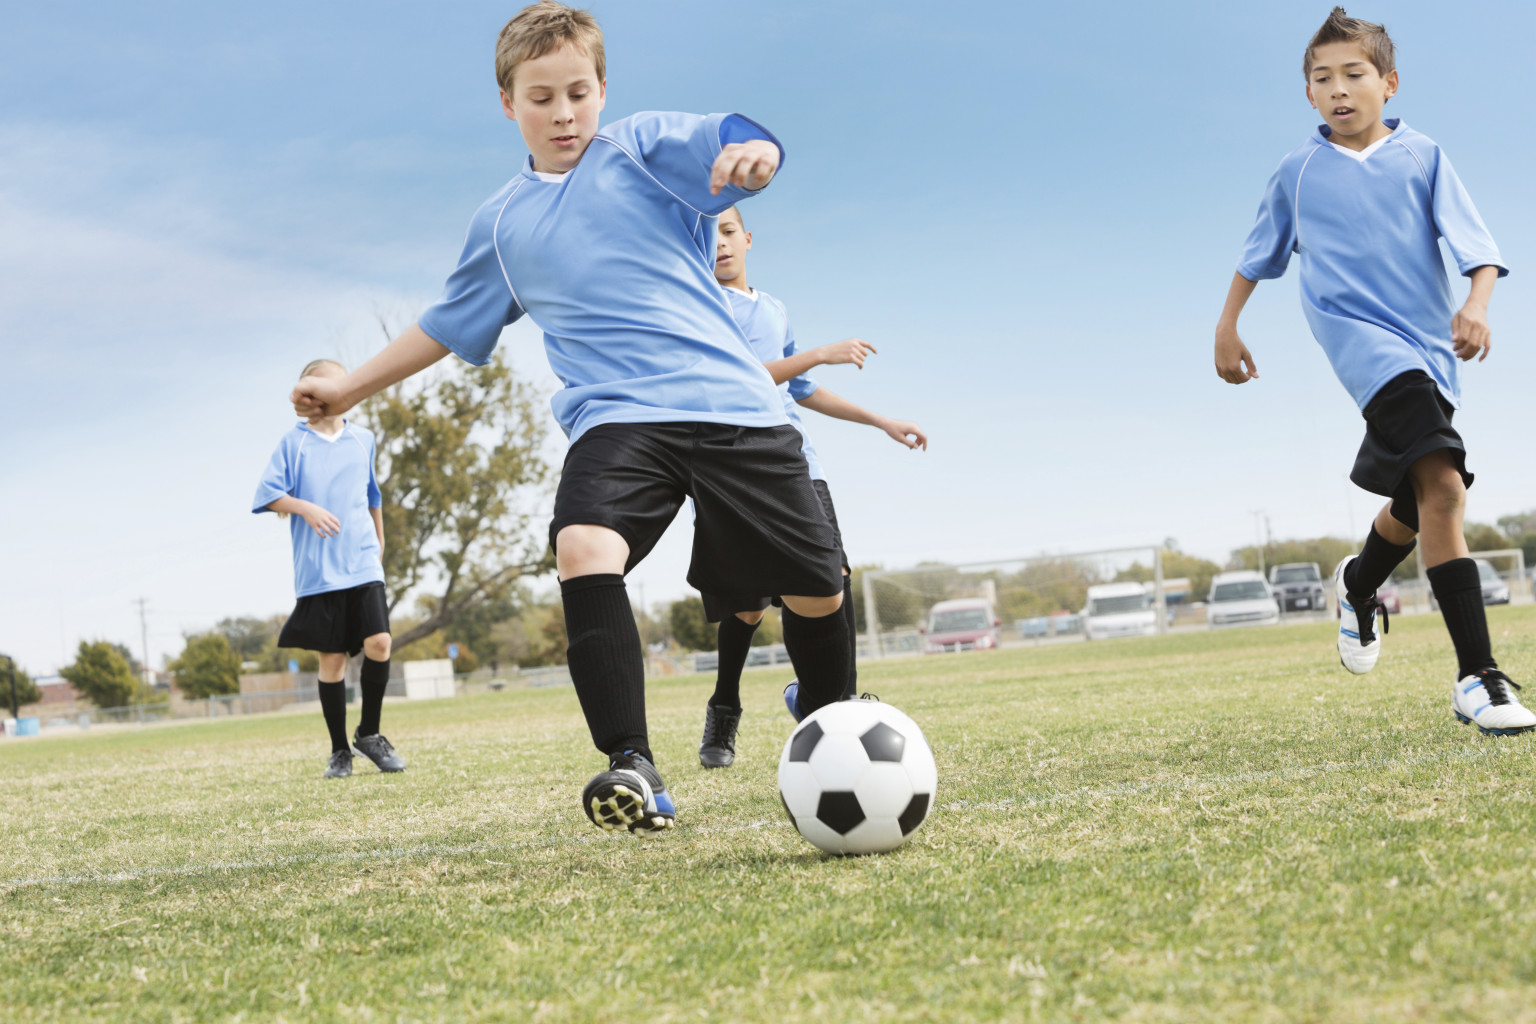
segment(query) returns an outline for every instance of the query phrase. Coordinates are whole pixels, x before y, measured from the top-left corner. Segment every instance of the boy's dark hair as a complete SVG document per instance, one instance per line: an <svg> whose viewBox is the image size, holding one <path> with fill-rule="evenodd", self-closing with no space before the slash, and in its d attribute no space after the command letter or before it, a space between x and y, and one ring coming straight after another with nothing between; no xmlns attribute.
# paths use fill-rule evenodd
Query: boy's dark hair
<svg viewBox="0 0 1536 1024"><path fill-rule="evenodd" d="M1395 69L1395 48L1384 25L1349 17L1341 6L1335 6L1325 22L1313 36L1306 49L1303 70L1304 78L1309 78L1316 49L1323 45L1340 42L1351 42L1360 44L1379 74L1384 76Z"/></svg>
<svg viewBox="0 0 1536 1024"><path fill-rule="evenodd" d="M498 84L509 96L512 91L514 74L518 64L544 56L570 44L583 51L592 59L599 83L605 79L606 71L602 31L595 18L587 11L567 6L554 0L540 0L523 9L501 29L496 47L495 68Z"/></svg>

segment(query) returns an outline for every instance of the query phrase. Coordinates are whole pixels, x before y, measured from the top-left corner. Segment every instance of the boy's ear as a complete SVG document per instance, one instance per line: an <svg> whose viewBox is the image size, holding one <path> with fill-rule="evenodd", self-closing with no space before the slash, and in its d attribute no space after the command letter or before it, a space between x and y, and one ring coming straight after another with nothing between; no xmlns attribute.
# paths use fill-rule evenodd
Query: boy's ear
<svg viewBox="0 0 1536 1024"><path fill-rule="evenodd" d="M599 90L598 111L604 109L606 102L606 80L601 80Z"/></svg>
<svg viewBox="0 0 1536 1024"><path fill-rule="evenodd" d="M499 93L502 108L506 117L510 120L517 121L517 117L510 97L505 90L500 90Z"/></svg>
<svg viewBox="0 0 1536 1024"><path fill-rule="evenodd" d="M1398 72L1395 68L1384 77L1386 99L1390 100L1396 93L1399 87L1399 79Z"/></svg>
<svg viewBox="0 0 1536 1024"><path fill-rule="evenodd" d="M1305 88L1306 97L1315 110L1317 107L1317 103L1313 95L1310 83L1308 83Z"/></svg>

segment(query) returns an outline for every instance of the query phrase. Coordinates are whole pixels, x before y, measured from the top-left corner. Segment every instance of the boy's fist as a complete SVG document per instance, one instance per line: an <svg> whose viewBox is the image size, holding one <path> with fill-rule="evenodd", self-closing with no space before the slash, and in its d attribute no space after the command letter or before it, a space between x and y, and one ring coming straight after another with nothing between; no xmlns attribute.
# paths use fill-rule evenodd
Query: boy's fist
<svg viewBox="0 0 1536 1024"><path fill-rule="evenodd" d="M711 194L717 195L729 184L752 191L763 189L771 180L779 167L779 151L777 146L765 140L756 139L743 143L732 143L723 147L712 168L710 179Z"/></svg>
<svg viewBox="0 0 1536 1024"><path fill-rule="evenodd" d="M290 399L296 415L308 419L315 419L338 414L346 410L338 408L341 393L340 380L336 378L312 376L305 376L298 381L291 392Z"/></svg>
<svg viewBox="0 0 1536 1024"><path fill-rule="evenodd" d="M1225 381L1232 384L1240 384L1259 377L1253 357L1237 333L1235 328L1221 325L1217 327L1215 347L1215 365L1218 376Z"/></svg>
<svg viewBox="0 0 1536 1024"><path fill-rule="evenodd" d="M1451 326L1453 351L1463 362L1477 357L1479 361L1484 360L1491 349L1491 331L1487 319L1485 306L1470 300L1454 315Z"/></svg>

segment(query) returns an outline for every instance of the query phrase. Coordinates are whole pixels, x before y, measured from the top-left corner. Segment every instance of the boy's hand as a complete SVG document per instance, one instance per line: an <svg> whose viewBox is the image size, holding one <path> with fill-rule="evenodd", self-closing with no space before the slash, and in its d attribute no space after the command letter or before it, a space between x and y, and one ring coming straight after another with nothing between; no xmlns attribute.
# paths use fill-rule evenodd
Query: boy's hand
<svg viewBox="0 0 1536 1024"><path fill-rule="evenodd" d="M327 510L312 503L306 503L306 507L299 513L319 538L325 538L338 534L340 527L339 520Z"/></svg>
<svg viewBox="0 0 1536 1024"><path fill-rule="evenodd" d="M743 143L732 143L723 147L712 168L710 179L711 194L718 195L726 185L733 185L751 191L763 189L771 180L779 167L779 151L777 146L765 140L756 139Z"/></svg>
<svg viewBox="0 0 1536 1024"><path fill-rule="evenodd" d="M1241 384L1250 379L1257 379L1258 375L1253 357L1242 341L1234 326L1219 324L1216 332L1215 353L1215 365L1218 376L1230 384Z"/></svg>
<svg viewBox="0 0 1536 1024"><path fill-rule="evenodd" d="M1451 338L1455 354L1464 362L1477 357L1480 362L1485 359L1491 349L1491 330L1487 320L1486 305L1479 303L1474 299L1470 299L1453 317Z"/></svg>
<svg viewBox="0 0 1536 1024"><path fill-rule="evenodd" d="M298 381L291 392L290 399L296 414L310 420L342 414L351 407L342 403L342 378L305 376Z"/></svg>
<svg viewBox="0 0 1536 1024"><path fill-rule="evenodd" d="M878 354L874 346L858 338L850 338L840 342L818 347L816 351L821 363L825 366L852 362L861 370L868 354Z"/></svg>
<svg viewBox="0 0 1536 1024"><path fill-rule="evenodd" d="M911 422L883 419L878 425L889 436L909 449L921 448L925 450L928 442L926 436L917 424Z"/></svg>

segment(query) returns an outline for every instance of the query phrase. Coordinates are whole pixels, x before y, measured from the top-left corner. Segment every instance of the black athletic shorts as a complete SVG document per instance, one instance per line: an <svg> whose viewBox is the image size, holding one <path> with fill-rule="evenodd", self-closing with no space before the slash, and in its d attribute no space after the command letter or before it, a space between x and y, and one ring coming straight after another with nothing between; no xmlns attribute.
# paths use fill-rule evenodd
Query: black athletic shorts
<svg viewBox="0 0 1536 1024"><path fill-rule="evenodd" d="M1425 456L1440 450L1449 450L1466 486L1470 487L1475 477L1466 469L1464 442L1451 423L1454 410L1431 377L1423 371L1411 371L1389 380L1362 410L1368 428L1349 477L1362 489L1391 498L1392 518L1417 531L1419 522L1416 496L1408 473L1412 465Z"/></svg>
<svg viewBox="0 0 1536 1024"><path fill-rule="evenodd" d="M300 598L278 637L278 647L329 653L346 653L355 657L362 650L365 637L390 632L385 588L383 582L372 582L347 589L320 593Z"/></svg>
<svg viewBox="0 0 1536 1024"><path fill-rule="evenodd" d="M560 530L569 525L597 525L616 530L630 546L626 574L652 550L688 496L695 502L694 542L687 582L696 589L732 599L768 594L826 597L843 591L839 541L811 481L799 431L789 425L761 428L705 423L602 424L589 430L571 447L565 460L549 534L552 549Z"/></svg>
<svg viewBox="0 0 1536 1024"><path fill-rule="evenodd" d="M739 612L764 610L771 604L779 604L779 598L766 596L748 599L740 598L722 598L706 592L701 594L708 622L719 622L725 617ZM850 569L834 507L828 486L824 480L812 480L812 484L821 502L825 514L831 526L838 549L842 567L845 572Z"/></svg>

